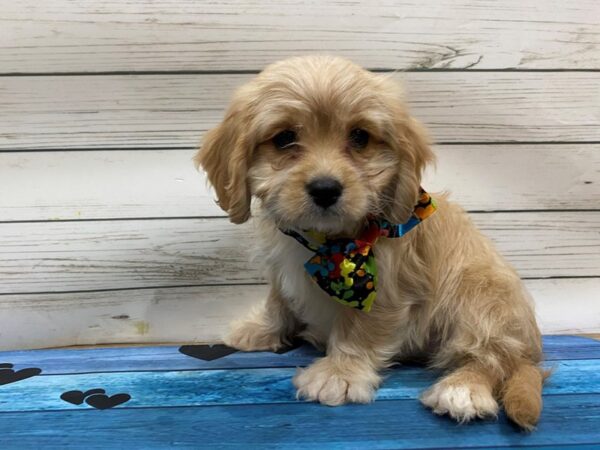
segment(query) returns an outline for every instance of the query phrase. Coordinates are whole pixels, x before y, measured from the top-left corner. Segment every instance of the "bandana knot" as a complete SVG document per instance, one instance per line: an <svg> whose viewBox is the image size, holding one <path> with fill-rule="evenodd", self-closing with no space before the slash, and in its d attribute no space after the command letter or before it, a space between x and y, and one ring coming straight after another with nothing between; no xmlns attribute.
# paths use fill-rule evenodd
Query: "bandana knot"
<svg viewBox="0 0 600 450"><path fill-rule="evenodd" d="M408 221L402 224L392 224L385 219L369 217L366 227L357 239L347 238L328 239L324 234L309 230L302 234L293 230L281 230L315 253L304 265L305 269L313 281L333 299L349 307L355 308L368 312L376 298L377 274L377 268L372 248L380 237L393 238L400 238L436 211L436 205L430 195L421 188L418 201Z"/></svg>

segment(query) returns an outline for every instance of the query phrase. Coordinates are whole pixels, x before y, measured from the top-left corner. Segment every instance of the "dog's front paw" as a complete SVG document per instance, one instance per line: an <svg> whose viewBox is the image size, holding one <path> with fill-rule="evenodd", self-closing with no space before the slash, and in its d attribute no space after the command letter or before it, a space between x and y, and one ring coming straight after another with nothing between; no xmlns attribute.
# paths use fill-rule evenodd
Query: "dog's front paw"
<svg viewBox="0 0 600 450"><path fill-rule="evenodd" d="M224 339L224 343L229 346L244 351L276 351L284 346L280 332L255 321L237 321L232 323L229 334Z"/></svg>
<svg viewBox="0 0 600 450"><path fill-rule="evenodd" d="M421 402L426 406L432 409L434 413L440 415L447 414L454 419L460 422L467 422L475 418L479 418L496 417L498 412L498 405L489 388L481 384L457 384L444 381L440 381L422 394L421 398Z"/></svg>
<svg viewBox="0 0 600 450"><path fill-rule="evenodd" d="M318 401L326 405L335 406L349 402L360 403L368 403L372 401L381 378L370 368L356 362L345 362L343 366L334 364L328 357L320 359L306 369L299 369L293 380L297 390L297 396L311 401Z"/></svg>

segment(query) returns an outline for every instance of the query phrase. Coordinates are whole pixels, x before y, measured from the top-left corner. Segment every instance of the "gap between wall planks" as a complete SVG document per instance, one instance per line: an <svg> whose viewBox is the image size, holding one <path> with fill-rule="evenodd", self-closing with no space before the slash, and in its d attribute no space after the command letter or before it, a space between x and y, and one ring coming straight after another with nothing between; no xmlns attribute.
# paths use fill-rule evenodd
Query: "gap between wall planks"
<svg viewBox="0 0 600 450"><path fill-rule="evenodd" d="M230 321L237 318L266 297L268 289L267 285L239 285L235 286L195 286L85 292L0 295L0 348L4 350L75 345L91 345L107 343L218 342L227 330ZM543 333L586 333L596 331L600 312L600 305L597 300L599 278L581 279L525 279L525 284L536 301L536 314Z"/></svg>
<svg viewBox="0 0 600 450"><path fill-rule="evenodd" d="M0 193L0 222L21 221L142 218L147 217L181 217L224 216L223 212L214 202L215 195L207 186L204 174L194 169L191 159L195 149L134 151L128 150L64 152L20 152L0 153L4 189ZM451 198L470 211L563 210L588 210L596 208L600 194L600 144L503 145L439 145L434 148L438 158L437 169L428 170L423 183L429 192L451 191Z"/></svg>
<svg viewBox="0 0 600 450"><path fill-rule="evenodd" d="M0 42L0 66L5 73L23 73L198 70L205 71L258 70L270 62L300 53L326 52L347 56L366 67L381 68L600 69L600 56L597 50L598 20L600 16L600 4L594 0L563 1L559 0L503 0L501 4L493 1L454 0L450 1L429 0L394 2L372 1L339 1L299 2L292 0L249 1L221 0L213 2L132 0L107 3L92 1L71 2L58 0L52 2L0 0L2 38Z"/></svg>
<svg viewBox="0 0 600 450"><path fill-rule="evenodd" d="M156 75L8 77L0 78L0 150L78 149L196 147L202 133L219 121L234 89L254 75L187 75L167 74ZM600 142L600 86L598 73L592 72L423 72L392 75L406 82L407 99L415 116L427 125L435 141L440 143L549 142Z"/></svg>

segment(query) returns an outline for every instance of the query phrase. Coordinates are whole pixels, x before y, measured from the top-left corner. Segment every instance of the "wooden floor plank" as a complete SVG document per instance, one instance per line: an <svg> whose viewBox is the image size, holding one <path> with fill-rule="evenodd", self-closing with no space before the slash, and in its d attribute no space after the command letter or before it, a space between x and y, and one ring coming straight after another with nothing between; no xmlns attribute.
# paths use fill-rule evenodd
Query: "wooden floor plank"
<svg viewBox="0 0 600 450"><path fill-rule="evenodd" d="M543 336L543 342L544 356L546 361L558 360L581 359L600 359L600 342L589 337L575 336L551 335L549 336Z"/></svg>
<svg viewBox="0 0 600 450"><path fill-rule="evenodd" d="M82 350L40 350L5 352L0 353L0 362L11 362L22 366L33 365L44 368L44 374L63 374L93 372L129 371L138 370L195 370L218 369L234 369L272 367L293 367L306 365L322 354L311 346L306 345L283 354L277 354L269 352L237 352L215 360L207 361L182 354L178 350L180 346L88 349Z"/></svg>
<svg viewBox="0 0 600 450"><path fill-rule="evenodd" d="M600 341L574 336L544 336L548 362L556 370L544 389L544 410L537 432L523 434L510 425L502 412L498 421L480 421L464 426L433 415L417 402L417 395L435 379L435 374L412 366L399 367L390 371L378 395L378 401L369 405L351 405L335 408L295 400L291 378L296 368L290 365L312 360L318 354L310 347L300 347L280 355L268 353L234 353L209 363L181 354L177 346L7 352L0 353L0 363L13 365L14 370L35 366L46 369L41 375L0 386L0 440L5 448L36 449L44 442L44 448L56 449L87 448L136 448L287 448L291 449L400 448L504 448L508 446L535 448L595 448L600 442ZM100 412L85 404L77 406L59 399L66 390L84 390L104 388L108 395L127 392L132 399L114 408ZM239 367L256 363L278 365L283 360L289 367L243 369ZM84 373L60 375L60 368ZM173 368L186 363L191 370ZM232 367L225 370L216 367Z"/></svg>
<svg viewBox="0 0 600 450"><path fill-rule="evenodd" d="M244 369L269 367L278 368L304 366L309 364L313 359L323 355L311 346L305 345L281 354L266 352L237 352L211 361L207 361L182 354L179 350L180 346L155 346L73 349L55 349L0 352L0 363L9 362L22 367L42 367L45 375L124 371L196 370L219 369ZM543 336L545 359L550 362L560 360L585 359L600 359L600 341L578 336L551 336Z"/></svg>
<svg viewBox="0 0 600 450"><path fill-rule="evenodd" d="M537 431L530 434L520 432L501 414L497 421L480 421L461 426L444 417L438 417L425 410L416 400L405 400L378 402L368 405L351 405L332 408L315 404L284 404L201 407L123 409L21 413L0 413L0 430L5 448L38 449L42 441L48 449L99 448L129 449L134 448L155 449L174 448L218 448L349 449L455 448L459 445L464 448L488 446L492 447L589 444L600 442L600 394L548 396L545 400L545 407Z"/></svg>
<svg viewBox="0 0 600 450"><path fill-rule="evenodd" d="M260 369L119 372L63 375L42 375L0 386L0 412L76 409L91 408L86 404L76 406L59 398L62 393L70 391L84 391L100 388L105 389L107 395L122 393L130 395L131 399L120 407L128 408L206 406L215 405L298 403L292 382L296 368L264 368ZM554 361L546 366L555 370L544 387L544 396L587 393L600 394L600 359L588 360ZM384 382L378 391L377 400L417 399L421 392L431 385L442 374L416 367L405 366L392 369L386 372ZM14 370L21 370L22 366L14 366Z"/></svg>

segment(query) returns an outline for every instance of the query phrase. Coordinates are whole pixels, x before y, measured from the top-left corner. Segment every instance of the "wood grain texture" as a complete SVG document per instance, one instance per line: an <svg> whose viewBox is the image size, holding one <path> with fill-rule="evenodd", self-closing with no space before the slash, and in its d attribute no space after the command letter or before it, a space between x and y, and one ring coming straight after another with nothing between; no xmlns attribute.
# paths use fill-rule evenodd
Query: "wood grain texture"
<svg viewBox="0 0 600 450"><path fill-rule="evenodd" d="M244 316L252 306L266 298L267 285L251 286L211 286L176 288L162 288L45 294L0 295L0 350L109 343L204 342L218 342L226 332L231 321ZM600 331L600 303L597 296L600 291L600 278L584 279L552 279L526 280L525 284L532 294L536 304L536 313L541 330L546 333L587 333ZM565 358L564 353L571 348L562 352L554 350L552 359ZM216 361L209 364L195 367L221 368ZM27 358L28 352L24 352L21 358Z"/></svg>
<svg viewBox="0 0 600 450"><path fill-rule="evenodd" d="M233 89L250 79L251 75L169 75L0 77L0 149L9 150L36 149L196 147L202 132L219 123ZM405 80L409 101L416 117L425 122L438 142L560 141L584 142L600 140L600 84L595 72L520 73L485 72L425 72L398 74L396 78Z"/></svg>
<svg viewBox="0 0 600 450"><path fill-rule="evenodd" d="M227 219L175 219L171 220L149 220L81 222L76 226L70 222L26 223L0 223L0 272L3 278L0 293L14 293L152 287L180 285L223 284L247 284L261 281L258 265L248 263L252 244L251 223L241 226L232 225ZM542 213L473 213L471 216L480 229L497 243L499 249L524 277L600 276L600 212L546 212Z"/></svg>
<svg viewBox="0 0 600 450"><path fill-rule="evenodd" d="M96 292L81 292L60 294L0 295L0 349L19 349L107 343L204 342L216 342L221 340L234 316L243 315L255 304L266 297L267 286L209 286L182 288L162 288Z"/></svg>
<svg viewBox="0 0 600 450"><path fill-rule="evenodd" d="M105 449L108 441L113 449L142 448L146 449L183 448L196 449L200 446L208 448L315 449L376 449L455 448L459 441L462 448L479 447L483 444L490 447L559 445L589 444L600 441L600 433L597 426L600 415L600 394L577 394L573 395L553 395L544 397L544 408L537 431L533 433L519 433L502 412L497 420L477 421L465 426L458 426L446 418L433 415L414 400L382 401L367 405L353 405L333 408L315 404L285 404L133 409L120 407L104 411L90 410L52 411L25 413L1 413L2 423L11 425L3 427L2 439L7 448L38 449L41 441L48 449Z"/></svg>
<svg viewBox="0 0 600 450"><path fill-rule="evenodd" d="M0 192L0 221L32 220L212 216L225 215L214 201L214 195L207 186L204 174L196 171L191 161L194 150L174 150L57 152L22 152L0 153L3 188ZM481 211L502 210L592 209L598 207L597 200L600 196L600 145L567 144L563 145L440 145L435 148L438 158L437 169L426 173L423 184L430 191L450 190L453 198L468 209Z"/></svg>
<svg viewBox="0 0 600 450"><path fill-rule="evenodd" d="M185 355L178 351L179 346L170 345L150 346L140 344L136 346L118 346L37 350L0 351L0 362L10 361L15 368L22 367L43 367L43 376L101 372L160 371L271 368L291 368L308 365L312 361L323 354L307 344L292 349L284 353L262 352L236 352L218 359L207 361ZM551 365L554 361L583 360L600 360L600 342L586 337L562 335L543 335L544 359Z"/></svg>
<svg viewBox="0 0 600 450"><path fill-rule="evenodd" d="M593 335L571 336L563 336L547 335L542 337L544 349L544 360L549 361L560 359L564 360L573 359L597 359L598 346L600 343Z"/></svg>
<svg viewBox="0 0 600 450"><path fill-rule="evenodd" d="M123 407L132 408L143 408L167 406L171 407L297 403L296 392L292 382L296 367L284 368L265 368L228 370L146 371L36 376L20 382L5 385L0 388L0 415L5 412L81 409L90 408L85 404L78 406L64 401L56 394L74 390L85 391L91 387L100 386L109 394L126 393L132 397ZM555 361L546 366L554 368L554 372L545 385L543 391L544 395L588 394L600 394L600 359ZM388 370L384 381L377 393L376 400L381 401L415 399L440 376L441 372L427 371L422 368L404 366ZM30 392L37 392L33 397Z"/></svg>
<svg viewBox="0 0 600 450"><path fill-rule="evenodd" d="M101 2L85 1L74 3L63 0L48 3L31 0L17 2L2 0L0 63L2 72L38 72L162 70L222 70L259 69L272 61L297 54L323 52L347 56L366 66L401 69L412 68L600 68L598 45L600 6L593 0L566 3L559 0L504 0L500 6L492 0L356 1L317 1L305 2L264 0L203 2L175 0L132 0L120 2Z"/></svg>
<svg viewBox="0 0 600 450"><path fill-rule="evenodd" d="M300 53L337 53L370 68L414 70L394 75L405 82L413 113L428 125L436 142L467 145L439 145L439 172L425 176L428 190L449 189L467 209L485 211L556 210L561 212L478 214L475 220L526 277L599 277L599 222L597 207L599 192L600 70L600 3L594 0L566 3L560 0L354 1L305 2L262 0L199 2L187 0L67 1L45 2L0 0L0 76L0 102L0 175L0 222L93 219L109 219L95 222L0 223L0 346L7 348L101 342L123 342L196 339L214 341L222 334L228 321L264 295L264 286L246 285L263 281L247 261L249 232L222 221L183 218L222 215L189 160L203 132L220 121L231 92L269 62ZM562 280L531 280L544 330L599 332L598 278ZM548 69L553 72L511 72L504 69Z"/></svg>

